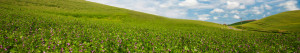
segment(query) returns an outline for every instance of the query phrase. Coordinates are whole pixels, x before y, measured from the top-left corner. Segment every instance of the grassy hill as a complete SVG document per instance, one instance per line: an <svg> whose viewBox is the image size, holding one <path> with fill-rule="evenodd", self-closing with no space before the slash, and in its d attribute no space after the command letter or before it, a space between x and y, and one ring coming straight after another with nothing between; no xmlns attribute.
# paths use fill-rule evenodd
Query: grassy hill
<svg viewBox="0 0 300 53"><path fill-rule="evenodd" d="M257 20L246 20L244 21L237 22L229 25L227 26L235 26L244 24L249 23Z"/></svg>
<svg viewBox="0 0 300 53"><path fill-rule="evenodd" d="M125 9L108 6L83 0L0 0L0 52L2 53L13 52L11 53L26 52L39 53L44 52L48 53L51 52L55 53L64 52L75 52L73 53L84 52L86 53L91 52L103 52L108 53L117 52L121 53L130 52L158 52L183 53L192 52L210 52L208 53L217 52L242 52L240 53L249 52L298 52L300 43L298 34L289 34L269 33L250 31L238 31L227 29L227 26L209 22L192 20L174 19L129 10Z"/></svg>
<svg viewBox="0 0 300 53"><path fill-rule="evenodd" d="M267 17L257 21L245 24L238 26L236 27L240 28L243 28L247 30L265 31L266 32L300 32L300 10L295 10L297 11L290 11L281 13L271 16Z"/></svg>

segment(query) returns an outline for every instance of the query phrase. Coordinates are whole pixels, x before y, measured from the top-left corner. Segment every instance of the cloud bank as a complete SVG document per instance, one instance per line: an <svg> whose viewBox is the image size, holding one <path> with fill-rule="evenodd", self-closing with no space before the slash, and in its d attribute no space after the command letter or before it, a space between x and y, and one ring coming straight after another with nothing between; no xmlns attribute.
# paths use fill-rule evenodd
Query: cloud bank
<svg viewBox="0 0 300 53"><path fill-rule="evenodd" d="M90 1L108 5L123 8L129 9L142 12L158 15L173 18L186 19L197 20L208 21L218 23L226 23L228 24L240 21L239 19L241 18L246 20L249 19L260 19L266 16L269 16L278 13L286 11L299 10L298 4L297 0L88 0L86 1Z"/></svg>

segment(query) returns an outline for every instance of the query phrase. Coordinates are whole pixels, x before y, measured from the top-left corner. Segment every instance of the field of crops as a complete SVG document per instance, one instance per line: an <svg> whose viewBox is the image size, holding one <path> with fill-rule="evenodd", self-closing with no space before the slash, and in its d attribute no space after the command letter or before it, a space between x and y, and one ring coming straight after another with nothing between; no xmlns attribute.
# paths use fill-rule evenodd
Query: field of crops
<svg viewBox="0 0 300 53"><path fill-rule="evenodd" d="M192 20L174 19L128 10L95 3L82 0L0 0L0 53L5 53L9 52L16 53L39 53L43 52L48 53L71 52L76 53L80 52L91 53L98 53L102 52L107 53L117 52L122 53L132 53L136 52L140 53L145 52L145 53L152 52L176 53L209 52L223 53L236 52L243 53L247 52L251 53L258 52L262 53L267 52L293 52L297 53L300 49L300 35L296 33L283 34L279 33L270 33L250 31L237 31L230 29L223 25L209 22Z"/></svg>
<svg viewBox="0 0 300 53"><path fill-rule="evenodd" d="M277 32L292 33L290 32L295 33L299 33L300 31L300 10L296 10L294 11L290 11L284 12L271 16L267 17L257 21L248 23L246 24L235 26L238 28L243 28L247 30L261 31L266 32Z"/></svg>

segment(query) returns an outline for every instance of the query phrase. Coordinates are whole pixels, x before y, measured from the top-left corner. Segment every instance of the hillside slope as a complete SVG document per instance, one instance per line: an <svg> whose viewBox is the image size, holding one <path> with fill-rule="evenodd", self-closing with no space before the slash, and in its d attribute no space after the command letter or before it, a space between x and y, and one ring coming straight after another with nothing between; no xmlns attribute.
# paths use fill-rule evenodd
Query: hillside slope
<svg viewBox="0 0 300 53"><path fill-rule="evenodd" d="M238 28L243 28L249 30L265 31L268 32L300 32L300 10L295 10L297 11L290 11L281 13L267 17L257 21L245 24L238 26Z"/></svg>
<svg viewBox="0 0 300 53"><path fill-rule="evenodd" d="M158 53L162 52L167 53L167 52L174 53L195 53L200 52L217 53L224 52L228 53L233 52L239 52L243 53L248 52L252 53L257 52L298 52L300 43L298 39L300 36L297 34L288 34L268 33L249 31L238 31L227 29L227 26L209 22L199 21L193 20L173 19L124 9L81 0L0 0L0 53L37 53L63 53L63 52L67 53L72 52L77 53L81 52L88 53L98 52L111 53L128 53L132 52L143 53L141 52L150 53L154 52Z"/></svg>
<svg viewBox="0 0 300 53"><path fill-rule="evenodd" d="M255 21L257 20L246 20L244 21L237 22L229 25L227 26L233 26L240 25L248 23Z"/></svg>

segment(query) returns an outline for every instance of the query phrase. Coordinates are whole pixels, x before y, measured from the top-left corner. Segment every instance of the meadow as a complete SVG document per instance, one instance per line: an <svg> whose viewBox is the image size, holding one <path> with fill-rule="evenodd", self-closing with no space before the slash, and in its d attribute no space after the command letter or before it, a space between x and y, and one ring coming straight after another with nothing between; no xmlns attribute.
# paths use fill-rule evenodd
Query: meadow
<svg viewBox="0 0 300 53"><path fill-rule="evenodd" d="M240 28L244 28L245 30L256 31L268 32L277 33L299 33L300 31L300 21L299 23L300 19L299 20L300 16L300 10L296 10L294 11L290 11L284 12L270 16L267 17L259 20L258 21L250 22L245 24L235 25L235 27Z"/></svg>
<svg viewBox="0 0 300 53"><path fill-rule="evenodd" d="M289 53L293 52L297 53L300 49L300 37L298 33L290 33L286 34L278 33L271 33L252 31L237 31L230 29L224 25L209 22L193 20L176 19L159 16L125 9L105 5L86 1L84 0L0 0L0 53L8 53L6 52L19 53L25 52L32 53L39 53L43 52L48 53L71 52L76 53L80 52L89 53L110 53L114 52L123 53L127 52L130 53L138 52L139 53L143 52L147 53L153 52L160 53L158 52L171 53L196 53L200 52L217 53L252 53L256 52L265 53L285 52Z"/></svg>

